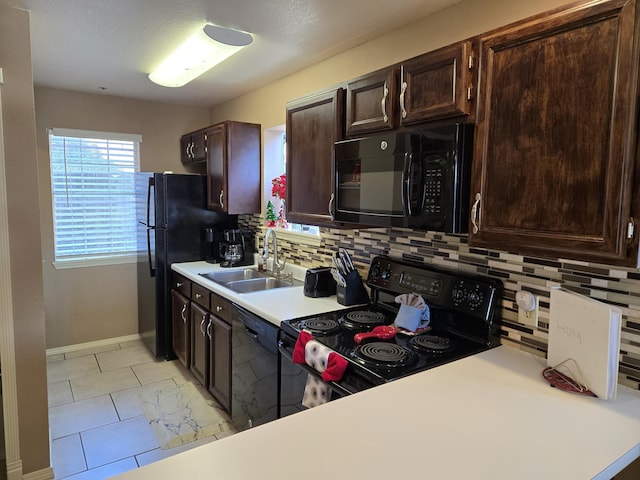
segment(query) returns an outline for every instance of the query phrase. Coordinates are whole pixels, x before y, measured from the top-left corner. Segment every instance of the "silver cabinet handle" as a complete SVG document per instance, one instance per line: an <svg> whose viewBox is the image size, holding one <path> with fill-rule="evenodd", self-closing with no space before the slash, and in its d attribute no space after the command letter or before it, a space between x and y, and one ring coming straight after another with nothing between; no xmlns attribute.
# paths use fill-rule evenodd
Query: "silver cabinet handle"
<svg viewBox="0 0 640 480"><path fill-rule="evenodd" d="M186 317L186 314L187 304L183 304L183 306L180 314L183 321L183 323L187 324L186 323L187 319Z"/></svg>
<svg viewBox="0 0 640 480"><path fill-rule="evenodd" d="M472 231L473 231L474 235L478 233L479 229L477 222L478 218L479 205L481 200L481 194L477 193L475 197L475 201L472 207L471 215L471 219L473 227Z"/></svg>
<svg viewBox="0 0 640 480"><path fill-rule="evenodd" d="M224 208L224 201L223 203L224 196L224 192L222 189L220 192L219 198L219 202L221 207Z"/></svg>
<svg viewBox="0 0 640 480"><path fill-rule="evenodd" d="M402 118L406 118L407 114L407 112L405 106L405 94L407 87L407 82L403 82L402 84L400 96L400 106L401 110Z"/></svg>
<svg viewBox="0 0 640 480"><path fill-rule="evenodd" d="M183 283L179 282L177 282L176 285L177 288L181 288L183 285Z"/></svg>
<svg viewBox="0 0 640 480"><path fill-rule="evenodd" d="M383 116L383 121L386 123L388 120L388 116L386 110L386 101L388 97L389 93L389 90L386 82L384 83L383 92L383 97L381 101L381 108Z"/></svg>
<svg viewBox="0 0 640 480"><path fill-rule="evenodd" d="M203 336L205 336L205 329L204 324L207 318L206 318L207 316L206 315L202 315L202 319L200 325L200 330Z"/></svg>
<svg viewBox="0 0 640 480"><path fill-rule="evenodd" d="M198 299L202 298L203 296L202 294L196 293L195 294L195 298Z"/></svg>
<svg viewBox="0 0 640 480"><path fill-rule="evenodd" d="M218 312L218 313L222 311L223 309L223 307L218 305L217 307L216 305L216 312Z"/></svg>
<svg viewBox="0 0 640 480"><path fill-rule="evenodd" d="M212 323L211 319L210 319L206 329L207 335L211 341L212 338L212 334L211 331Z"/></svg>
<svg viewBox="0 0 640 480"><path fill-rule="evenodd" d="M334 197L334 193L332 193L328 204L328 211L332 221L334 221L333 207Z"/></svg>

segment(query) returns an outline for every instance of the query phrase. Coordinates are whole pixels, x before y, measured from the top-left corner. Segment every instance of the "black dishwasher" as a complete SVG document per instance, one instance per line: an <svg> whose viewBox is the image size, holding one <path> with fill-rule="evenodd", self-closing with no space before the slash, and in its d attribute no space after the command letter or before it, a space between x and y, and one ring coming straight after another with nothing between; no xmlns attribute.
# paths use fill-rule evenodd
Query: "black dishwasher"
<svg viewBox="0 0 640 480"><path fill-rule="evenodd" d="M278 327L245 309L234 304L233 313L232 344L232 421L237 428L243 430L277 419L277 345Z"/></svg>

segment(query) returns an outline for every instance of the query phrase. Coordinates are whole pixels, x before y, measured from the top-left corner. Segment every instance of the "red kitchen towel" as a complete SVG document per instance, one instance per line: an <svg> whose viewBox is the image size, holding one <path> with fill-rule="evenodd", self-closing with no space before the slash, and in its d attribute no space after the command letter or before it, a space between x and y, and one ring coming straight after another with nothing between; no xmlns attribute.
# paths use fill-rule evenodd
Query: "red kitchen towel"
<svg viewBox="0 0 640 480"><path fill-rule="evenodd" d="M310 365L323 375L322 377L325 382L332 381L336 381L342 378L347 366L347 362L343 357L327 348L315 341L309 332L303 331L298 336L292 357L293 363L303 364L306 363ZM314 348L321 357L321 361L315 362L312 366L309 360L309 351L305 355L305 350L310 342L314 342L309 346Z"/></svg>
<svg viewBox="0 0 640 480"><path fill-rule="evenodd" d="M299 333L294 349L292 357L292 363L302 364L306 363L305 360L305 347L307 342L313 339L312 334L304 330Z"/></svg>
<svg viewBox="0 0 640 480"><path fill-rule="evenodd" d="M344 358L339 355L335 353L331 353L328 357L327 362L327 367L322 374L323 380L327 382L340 380L344 374L347 366L347 362Z"/></svg>

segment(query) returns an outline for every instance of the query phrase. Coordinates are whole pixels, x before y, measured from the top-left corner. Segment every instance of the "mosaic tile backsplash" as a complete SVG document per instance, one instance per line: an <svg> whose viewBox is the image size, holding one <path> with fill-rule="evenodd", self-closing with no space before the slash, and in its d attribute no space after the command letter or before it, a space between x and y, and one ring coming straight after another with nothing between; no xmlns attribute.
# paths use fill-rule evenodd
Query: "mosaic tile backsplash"
<svg viewBox="0 0 640 480"><path fill-rule="evenodd" d="M501 333L503 342L525 351L544 357L547 349L550 287L560 285L603 302L618 306L623 314L619 374L619 383L640 390L640 270L561 259L544 259L490 250L469 247L466 235L452 235L391 228L348 230L321 228L321 241L319 246L292 243L284 239L278 238L279 254L285 256L289 262L306 268L331 265L331 258L338 247L348 249L362 277L366 276L371 259L378 254L436 265L445 268L499 278L504 284ZM519 323L515 295L518 290L525 290L539 296L540 308L538 328ZM241 216L240 221L242 227L258 231L261 224L260 216ZM258 243L261 249L264 244L264 237L259 234Z"/></svg>

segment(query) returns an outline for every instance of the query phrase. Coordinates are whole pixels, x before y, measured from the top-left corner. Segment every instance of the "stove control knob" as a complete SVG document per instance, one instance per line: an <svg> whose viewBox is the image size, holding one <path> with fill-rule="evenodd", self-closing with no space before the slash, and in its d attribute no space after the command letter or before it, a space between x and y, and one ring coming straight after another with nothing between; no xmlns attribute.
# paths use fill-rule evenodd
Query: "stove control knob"
<svg viewBox="0 0 640 480"><path fill-rule="evenodd" d="M391 278L392 272L391 273L391 268L388 266L383 272L382 270L381 276L382 280L387 281Z"/></svg>
<svg viewBox="0 0 640 480"><path fill-rule="evenodd" d="M484 296L483 292L477 289L476 290L469 293L468 298L468 303L470 308L473 309L477 308L482 304L484 297Z"/></svg>
<svg viewBox="0 0 640 480"><path fill-rule="evenodd" d="M459 287L457 287L453 289L452 294L452 299L455 306L459 306L465 299L467 296L466 292L463 288Z"/></svg>
<svg viewBox="0 0 640 480"><path fill-rule="evenodd" d="M377 262L376 264L372 266L371 271L371 276L374 278L376 278L380 276L381 270L380 266Z"/></svg>

